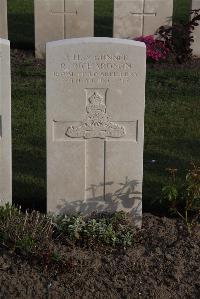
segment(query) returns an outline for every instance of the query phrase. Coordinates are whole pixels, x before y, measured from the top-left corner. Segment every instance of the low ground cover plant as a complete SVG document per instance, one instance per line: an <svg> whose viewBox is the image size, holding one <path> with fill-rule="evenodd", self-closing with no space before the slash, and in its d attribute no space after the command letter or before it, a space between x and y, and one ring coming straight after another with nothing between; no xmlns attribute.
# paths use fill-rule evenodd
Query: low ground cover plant
<svg viewBox="0 0 200 299"><path fill-rule="evenodd" d="M9 204L4 205L6 206L0 206L0 243L5 246L15 251L19 251L25 254L42 255L44 251L52 246L52 241L53 231L52 220L47 216L35 211L23 213L19 207L19 209Z"/></svg>
<svg viewBox="0 0 200 299"><path fill-rule="evenodd" d="M167 169L169 176L169 180L168 185L163 187L162 191L164 198L167 202L170 211L174 214L178 215L184 222L190 234L193 227L197 224L200 219L200 165L196 165L192 162L190 169L188 169L186 173L185 180L182 184L178 184L177 179L177 169L171 168Z"/></svg>
<svg viewBox="0 0 200 299"><path fill-rule="evenodd" d="M0 207L0 246L3 246L13 251L21 254L27 257L32 257L38 259L46 265L57 263L65 263L65 256L60 256L58 247L66 244L71 246L72 242L75 245L90 245L101 244L104 246L121 247L126 248L133 245L134 241L134 235L135 229L131 223L128 216L124 213L119 212L112 215L94 215L88 218L81 216L55 216L45 215L35 211L27 212L23 213L20 208L8 204Z"/></svg>
<svg viewBox="0 0 200 299"><path fill-rule="evenodd" d="M61 233L64 238L68 238L71 240L93 240L107 245L127 247L133 245L133 227L130 223L129 218L125 213L121 212L114 214L111 216L105 214L100 217L96 216L96 217L85 218L82 216L60 216L55 219L54 224L58 232Z"/></svg>

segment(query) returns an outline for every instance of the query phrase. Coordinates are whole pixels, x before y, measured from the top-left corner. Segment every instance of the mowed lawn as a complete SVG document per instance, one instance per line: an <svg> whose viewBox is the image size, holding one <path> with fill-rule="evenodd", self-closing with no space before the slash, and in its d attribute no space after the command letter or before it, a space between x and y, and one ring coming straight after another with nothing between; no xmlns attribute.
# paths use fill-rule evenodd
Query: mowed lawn
<svg viewBox="0 0 200 299"><path fill-rule="evenodd" d="M9 0L8 4L9 16L9 36L12 46L12 125L13 149L13 192L14 202L27 207L37 208L41 210L45 210L46 196L46 137L45 126L46 122L45 115L45 63L35 60L33 56L34 38L34 31L33 0ZM189 166L190 161L198 161L200 157L200 69L193 69L179 66L171 68L164 66L147 68L146 99L145 130L144 165L144 194L143 198L144 210L149 211L161 211L163 207L159 203L162 185L166 182L166 175L165 168L170 167L180 168L180 174L184 176L184 169ZM113 3L109 0L97 0L95 4L95 36L112 36L112 19ZM177 0L174 9L175 18L181 21L186 19L189 0ZM27 53L15 50L16 48L25 49Z"/></svg>

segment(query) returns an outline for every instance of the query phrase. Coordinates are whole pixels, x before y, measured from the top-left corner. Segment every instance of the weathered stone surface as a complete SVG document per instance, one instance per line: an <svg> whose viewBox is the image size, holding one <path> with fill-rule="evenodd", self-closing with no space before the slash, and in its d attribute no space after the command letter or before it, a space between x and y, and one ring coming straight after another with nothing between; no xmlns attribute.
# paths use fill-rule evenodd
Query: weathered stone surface
<svg viewBox="0 0 200 299"><path fill-rule="evenodd" d="M12 202L12 180L11 159L11 93L10 70L10 43L6 40L0 39L0 204L7 202Z"/></svg>
<svg viewBox="0 0 200 299"><path fill-rule="evenodd" d="M47 43L47 176L48 192L47 207L49 212L66 213L73 213L80 212L87 214L96 211L105 211L110 212L122 210L131 213L136 224L141 226L142 202L143 156L145 89L145 79L146 49L143 43L128 40L104 38L81 38Z"/></svg>
<svg viewBox="0 0 200 299"><path fill-rule="evenodd" d="M200 56L200 23L199 26L198 26L195 28L193 36L194 36L194 43L192 43L193 53L193 55L198 56ZM200 0L192 0L192 9L200 9Z"/></svg>
<svg viewBox="0 0 200 299"><path fill-rule="evenodd" d="M40 58L44 58L45 52L46 43L52 41L60 40L68 38L86 37L93 36L94 32L94 0L34 0L35 14L35 51L36 57Z"/></svg>
<svg viewBox="0 0 200 299"><path fill-rule="evenodd" d="M8 34L7 17L7 0L0 0L0 38L8 39L6 38L8 38Z"/></svg>
<svg viewBox="0 0 200 299"><path fill-rule="evenodd" d="M154 34L159 27L163 25L170 25L172 21L173 9L173 0L114 0L114 24L113 33L114 37L119 37L124 38L133 37L133 38L147 35Z"/></svg>

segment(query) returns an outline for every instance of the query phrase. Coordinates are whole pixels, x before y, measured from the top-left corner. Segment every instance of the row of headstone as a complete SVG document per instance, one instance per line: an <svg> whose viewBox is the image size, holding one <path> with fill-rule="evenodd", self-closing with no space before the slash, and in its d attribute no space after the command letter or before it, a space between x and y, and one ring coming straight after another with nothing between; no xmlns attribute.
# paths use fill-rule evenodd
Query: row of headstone
<svg viewBox="0 0 200 299"><path fill-rule="evenodd" d="M146 51L144 43L123 39L101 38L77 38L47 43L47 104L47 206L48 212L73 214L79 212L86 214L93 212L113 212L121 210L131 213L136 226L141 226L142 206L143 156L144 124L145 90ZM11 130L10 107L10 74L9 45L8 41L0 40L1 57L0 74L0 113L1 117L0 144L0 200L11 201Z"/></svg>
<svg viewBox="0 0 200 299"><path fill-rule="evenodd" d="M35 0L35 35L36 57L40 58L44 57L46 41L47 42L54 40L61 40L67 38L93 36L94 30L94 0L51 0L47 1L39 0ZM134 38L143 35L153 34L161 25L172 24L173 6L173 0L125 0L114 0L114 17L113 36L123 38L132 37Z"/></svg>
<svg viewBox="0 0 200 299"><path fill-rule="evenodd" d="M35 52L37 58L44 58L45 54L45 47L47 42L57 40L61 40L66 38L83 37L93 36L94 32L94 0L34 0L35 20ZM123 38L133 37L134 38L144 35L154 34L157 29L162 25L169 25L172 23L173 7L173 0L114 0L114 17L113 36ZM7 0L0 0L0 37L7 38ZM200 26L195 29L195 43L193 44L194 54L198 56L200 53ZM200 0L192 0L192 9L200 8Z"/></svg>

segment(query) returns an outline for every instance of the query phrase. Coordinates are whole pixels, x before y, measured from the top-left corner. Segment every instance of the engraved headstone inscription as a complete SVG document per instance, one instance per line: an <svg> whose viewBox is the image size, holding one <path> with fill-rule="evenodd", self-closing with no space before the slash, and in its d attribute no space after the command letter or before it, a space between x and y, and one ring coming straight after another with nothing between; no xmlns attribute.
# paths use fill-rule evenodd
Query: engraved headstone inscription
<svg viewBox="0 0 200 299"><path fill-rule="evenodd" d="M7 17L7 0L0 0L0 38L8 39L6 38L8 38L8 34Z"/></svg>
<svg viewBox="0 0 200 299"><path fill-rule="evenodd" d="M199 26L196 26L193 34L194 39L194 43L192 43L193 55L200 57L200 23L199 21ZM200 0L192 0L192 8L193 10L198 9L200 9Z"/></svg>
<svg viewBox="0 0 200 299"><path fill-rule="evenodd" d="M128 40L104 38L80 38L62 41L47 43L47 189L47 207L49 212L74 214L80 212L84 214L89 214L94 211L99 212L113 212L122 210L131 214L136 225L141 226L142 202L143 156L145 88L146 49L143 43Z"/></svg>
<svg viewBox="0 0 200 299"><path fill-rule="evenodd" d="M52 41L75 37L86 37L93 36L94 32L94 0L34 0L35 20L35 53L36 57L40 58L44 58L45 52L46 43Z"/></svg>
<svg viewBox="0 0 200 299"><path fill-rule="evenodd" d="M118 37L125 38L131 37L135 38L136 37L148 35L153 35L160 26L165 25L169 25L172 23L173 7L173 0L114 0L114 20L113 33L114 37Z"/></svg>
<svg viewBox="0 0 200 299"><path fill-rule="evenodd" d="M0 204L4 204L12 201L12 180L11 159L11 93L10 70L10 44L8 40L0 39Z"/></svg>

